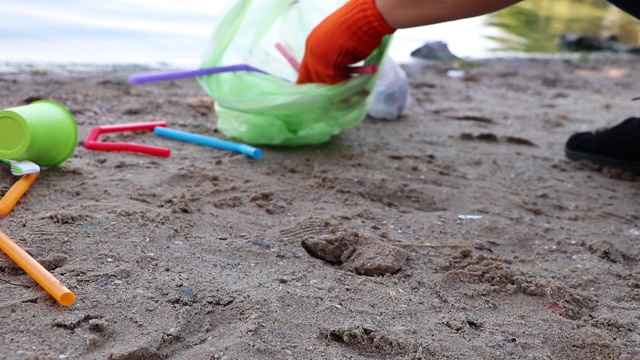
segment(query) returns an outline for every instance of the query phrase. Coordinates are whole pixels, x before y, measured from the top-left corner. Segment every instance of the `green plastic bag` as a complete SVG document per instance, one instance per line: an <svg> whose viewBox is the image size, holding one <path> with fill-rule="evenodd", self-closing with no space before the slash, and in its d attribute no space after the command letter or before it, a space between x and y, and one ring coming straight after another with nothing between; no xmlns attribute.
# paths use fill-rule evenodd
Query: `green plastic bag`
<svg viewBox="0 0 640 360"><path fill-rule="evenodd" d="M323 0L238 0L230 2L213 32L209 49L202 67L212 67L245 64L264 70L269 74L254 72L232 72L197 78L202 87L215 101L218 118L218 128L225 136L238 139L249 144L282 145L289 146L324 143L344 129L355 126L363 120L371 103L373 91L378 74L358 75L347 81L336 85L316 84L296 85L297 72L276 48L276 43L280 43L297 59L301 60L304 52L306 38L314 27L347 1ZM385 58L391 37L386 37L379 48L363 63L380 65Z"/></svg>

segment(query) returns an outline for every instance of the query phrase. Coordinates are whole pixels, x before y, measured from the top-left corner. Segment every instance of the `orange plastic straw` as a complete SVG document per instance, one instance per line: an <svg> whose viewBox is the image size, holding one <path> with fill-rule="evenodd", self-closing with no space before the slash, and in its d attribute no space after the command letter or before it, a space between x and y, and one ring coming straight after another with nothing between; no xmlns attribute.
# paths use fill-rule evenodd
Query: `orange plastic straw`
<svg viewBox="0 0 640 360"><path fill-rule="evenodd" d="M4 216L8 214L15 206L19 200L26 192L38 177L40 173L35 173L31 174L23 175L9 190L0 201L0 216Z"/></svg>
<svg viewBox="0 0 640 360"><path fill-rule="evenodd" d="M0 249L11 258L63 306L67 306L71 305L75 302L76 298L75 294L71 291L17 244L4 232L0 229Z"/></svg>

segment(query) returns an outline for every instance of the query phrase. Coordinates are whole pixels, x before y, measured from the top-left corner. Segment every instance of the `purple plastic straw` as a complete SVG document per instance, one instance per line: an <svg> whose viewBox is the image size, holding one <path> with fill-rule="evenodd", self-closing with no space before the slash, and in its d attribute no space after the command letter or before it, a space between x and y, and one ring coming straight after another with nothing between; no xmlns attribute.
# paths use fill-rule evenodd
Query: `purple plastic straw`
<svg viewBox="0 0 640 360"><path fill-rule="evenodd" d="M192 78L201 76L217 74L227 72L247 71L268 74L267 72L246 64L237 65L214 67L191 70L158 73L138 74L134 74L129 77L129 84L140 84L154 82Z"/></svg>

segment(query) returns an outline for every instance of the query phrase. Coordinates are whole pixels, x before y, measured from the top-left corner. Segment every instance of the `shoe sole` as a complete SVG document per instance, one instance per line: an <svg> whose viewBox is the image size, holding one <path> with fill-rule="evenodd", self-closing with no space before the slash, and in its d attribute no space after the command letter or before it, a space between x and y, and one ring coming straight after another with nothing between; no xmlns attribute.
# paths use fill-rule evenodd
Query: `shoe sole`
<svg viewBox="0 0 640 360"><path fill-rule="evenodd" d="M640 174L640 162L621 160L586 153L575 151L565 147L565 153L566 157L572 160L577 161L582 161L582 160L590 162L594 164L618 169L625 171L631 172L635 174Z"/></svg>

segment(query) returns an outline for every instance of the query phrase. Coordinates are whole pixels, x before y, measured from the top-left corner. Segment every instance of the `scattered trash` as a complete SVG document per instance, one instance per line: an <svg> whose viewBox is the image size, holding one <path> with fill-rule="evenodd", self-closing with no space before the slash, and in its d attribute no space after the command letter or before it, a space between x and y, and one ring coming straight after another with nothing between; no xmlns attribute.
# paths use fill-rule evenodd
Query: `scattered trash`
<svg viewBox="0 0 640 360"><path fill-rule="evenodd" d="M18 161L27 160L37 164L42 167L48 167L55 166L65 161L74 151L77 144L77 125L73 116L62 104L49 100L39 100L26 105L0 110L0 158L9 159Z"/></svg>
<svg viewBox="0 0 640 360"><path fill-rule="evenodd" d="M20 162L13 160L4 159L0 159L0 161L10 165L12 174L16 176L21 176L29 174L39 173L41 171L40 167L36 164L32 162L28 161L20 161Z"/></svg>
<svg viewBox="0 0 640 360"><path fill-rule="evenodd" d="M640 230L635 228L631 228L633 229L630 229L626 232L629 234L636 236L640 235Z"/></svg>
<svg viewBox="0 0 640 360"><path fill-rule="evenodd" d="M281 43L276 43L276 48L285 58L296 71L297 72L299 72L301 66L299 62Z"/></svg>
<svg viewBox="0 0 640 360"><path fill-rule="evenodd" d="M407 247L430 248L474 248L480 250L486 250L491 252L493 251L481 242L475 241L473 243L451 244L453 243L440 244L418 243L410 243L396 242L390 243L390 245L402 247Z"/></svg>
<svg viewBox="0 0 640 360"><path fill-rule="evenodd" d="M156 82L176 80L192 78L209 75L218 74L229 72L238 72L242 71L253 72L264 74L268 74L267 72L246 64L238 64L236 65L214 67L207 67L199 69L152 73L134 74L129 77L129 83L135 85Z"/></svg>
<svg viewBox="0 0 640 360"><path fill-rule="evenodd" d="M458 220L473 220L482 219L483 217L484 216L474 215L458 215Z"/></svg>
<svg viewBox="0 0 640 360"><path fill-rule="evenodd" d="M388 55L385 61L374 91L372 104L369 108L368 112L369 116L380 119L394 120L398 118L410 104L411 100L409 82L405 71Z"/></svg>
<svg viewBox="0 0 640 360"><path fill-rule="evenodd" d="M0 216L4 216L10 213L20 199L27 191L39 176L40 172L37 172L23 175L16 183L12 185L10 189L6 192L0 201Z"/></svg>
<svg viewBox="0 0 640 360"><path fill-rule="evenodd" d="M471 113L446 113L448 114L443 114L448 118L454 120L467 121L482 122L480 123L493 124L497 122L493 120L494 119L485 116L473 114Z"/></svg>
<svg viewBox="0 0 640 360"><path fill-rule="evenodd" d="M356 126L366 117L378 75L371 73L373 67L383 63L392 37L385 37L380 46L361 64L364 68L352 69L357 75L346 81L333 85L315 83L299 85L294 83L298 74L290 59L302 59L308 34L327 16L335 11L338 5L334 2L314 1L296 1L285 4L280 0L266 0L260 1L238 0L228 4L211 36L209 49L202 67L207 68L224 66L231 61L258 66L270 75L253 72L228 72L213 76L203 76L196 78L205 91L216 101L217 127L226 137L237 139L248 144L298 146L324 143L345 129ZM289 60L282 55L282 48L290 55ZM274 44L282 44L279 51Z"/></svg>
<svg viewBox="0 0 640 360"><path fill-rule="evenodd" d="M253 238L251 240L250 238L247 242L253 245L264 247L264 248L269 249L272 247L271 244L268 243L262 240L261 240Z"/></svg>
<svg viewBox="0 0 640 360"><path fill-rule="evenodd" d="M458 78L462 78L466 76L466 72L464 70L452 69L450 70L448 70L446 74L447 74L448 77L458 79Z"/></svg>
<svg viewBox="0 0 640 360"><path fill-rule="evenodd" d="M40 175L41 167L48 167L55 166L65 161L74 151L77 144L77 125L73 116L65 107L56 102L48 100L37 100L27 105L0 110L0 162L10 165L12 174L21 178L12 185L0 200L0 217L8 214ZM76 298L74 294L6 234L0 229L0 249L25 271L63 306L68 306L74 303Z"/></svg>
<svg viewBox="0 0 640 360"><path fill-rule="evenodd" d="M125 124L96 126L91 131L84 143L86 149L100 151L118 151L135 152L162 157L170 157L171 149L132 143L116 142L101 142L97 140L101 134L131 131L153 131L154 128L167 126L167 122L161 121L159 122L146 122Z"/></svg>
<svg viewBox="0 0 640 360"><path fill-rule="evenodd" d="M476 134L466 133L462 133L458 136L461 140L470 141L481 141L491 143L495 143L502 142L515 145L524 146L537 147L538 145L528 139L511 136L499 136L495 134L491 133L484 133Z"/></svg>
<svg viewBox="0 0 640 360"><path fill-rule="evenodd" d="M289 63L295 70L295 71L299 73L301 64L286 48L285 46L280 43L276 43L276 48L285 58ZM374 74L378 71L378 67L375 65L366 65L362 66L354 66L350 67L351 74Z"/></svg>
<svg viewBox="0 0 640 360"><path fill-rule="evenodd" d="M205 136L163 127L154 127L154 133L159 136L193 143L218 149L227 150L244 154L253 158L258 159L262 157L262 151L259 149L246 144L241 144Z"/></svg>
<svg viewBox="0 0 640 360"><path fill-rule="evenodd" d="M72 292L24 250L5 233L0 229L0 249L15 262L63 306L70 306L76 301L76 295Z"/></svg>

